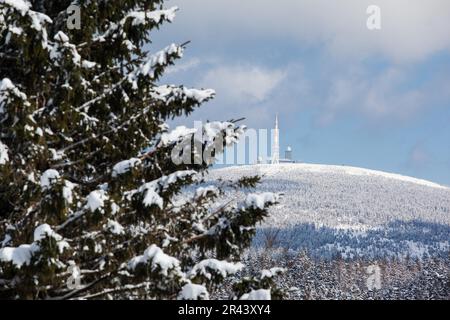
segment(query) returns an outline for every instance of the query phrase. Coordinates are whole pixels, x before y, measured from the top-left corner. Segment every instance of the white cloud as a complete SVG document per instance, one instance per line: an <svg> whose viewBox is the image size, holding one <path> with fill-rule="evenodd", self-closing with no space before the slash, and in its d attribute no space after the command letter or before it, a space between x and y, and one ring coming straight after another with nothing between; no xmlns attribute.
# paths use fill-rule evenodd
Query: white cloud
<svg viewBox="0 0 450 320"><path fill-rule="evenodd" d="M197 38L206 38L212 46L217 43L233 45L238 40L257 38L265 39L288 38L305 45L323 45L334 55L356 59L379 54L396 62L412 62L424 59L437 52L450 49L450 0L341 0L337 1L321 0L252 0L192 0L186 2L174 0L171 2L182 7L178 18L183 25L183 30ZM373 3L381 7L382 31L369 31L366 26L367 15L366 8Z"/></svg>
<svg viewBox="0 0 450 320"><path fill-rule="evenodd" d="M415 86L408 88L407 86L410 75L407 70L401 68L391 67L376 75L372 75L366 70L359 68L351 69L346 72L335 75L331 79L330 87L325 89L327 93L327 97L323 104L323 108L318 124L325 125L331 122L340 115L346 113L358 113L367 116L373 120L405 120L415 116L417 112L426 107L425 101L429 100L430 93L428 86Z"/></svg>
<svg viewBox="0 0 450 320"><path fill-rule="evenodd" d="M201 82L206 85L215 89L219 98L229 101L236 102L258 103L262 102L268 98L286 76L286 72L277 69L273 70L256 66L217 66L207 72Z"/></svg>
<svg viewBox="0 0 450 320"><path fill-rule="evenodd" d="M183 76L183 84L217 89L217 98L194 115L207 119L246 117L259 125L271 121L275 111L288 116L297 115L306 109L313 109L319 124L325 125L339 118L355 114L376 123L413 119L428 108L435 108L450 101L448 63L442 63L432 72L421 73L427 68L425 59L442 50L450 50L450 0L341 0L337 1L321 0L191 0L187 1L171 0L169 5L179 5L181 9L174 24L165 30L163 41L170 39L177 42L192 40L192 52L202 60L193 59L172 70L178 76ZM369 31L366 27L367 7L373 4L381 6L382 31ZM301 50L297 58L296 44ZM308 55L318 53L317 59ZM381 62L379 68L371 63ZM367 59L378 55L380 59ZM191 71L197 72L193 78ZM301 62L305 67L298 67Z"/></svg>

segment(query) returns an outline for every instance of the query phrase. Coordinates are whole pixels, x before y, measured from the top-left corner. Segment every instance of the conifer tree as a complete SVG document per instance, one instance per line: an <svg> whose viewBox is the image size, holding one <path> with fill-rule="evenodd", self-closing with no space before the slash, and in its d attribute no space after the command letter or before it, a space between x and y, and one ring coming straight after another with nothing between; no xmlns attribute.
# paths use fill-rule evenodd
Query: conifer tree
<svg viewBox="0 0 450 320"><path fill-rule="evenodd" d="M174 19L177 8L164 8L162 0L0 0L0 299L95 299L114 298L207 299L220 283L243 268L238 258L250 244L255 231L255 225L267 215L267 208L279 200L275 194L249 194L235 201L227 199L224 189L230 188L254 187L258 178L249 178L205 185L204 175L213 163L211 159L236 142L245 128L232 121L206 123L200 131L181 127L170 130L166 121L186 115L216 95L212 89L192 89L179 85L162 85L159 80L166 68L182 57L186 44L172 44L157 52L148 49L155 30ZM273 285L267 276L234 285L240 291L238 297L251 296L263 288L265 297ZM70 28L72 6L79 8L81 28ZM174 161L174 155L192 159L192 161Z"/></svg>

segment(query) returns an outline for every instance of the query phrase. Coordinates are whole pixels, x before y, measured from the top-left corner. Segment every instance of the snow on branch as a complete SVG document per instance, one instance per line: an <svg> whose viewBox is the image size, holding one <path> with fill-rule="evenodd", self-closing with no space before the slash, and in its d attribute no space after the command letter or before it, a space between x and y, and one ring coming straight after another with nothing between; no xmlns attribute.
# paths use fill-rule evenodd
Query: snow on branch
<svg viewBox="0 0 450 320"><path fill-rule="evenodd" d="M7 146L0 141L0 165L5 165L9 160L8 150L9 150Z"/></svg>
<svg viewBox="0 0 450 320"><path fill-rule="evenodd" d="M114 39L124 34L124 27L127 21L131 20L131 26L138 26L152 24L159 24L165 21L171 22L174 20L178 7L173 7L168 9L163 10L145 11L133 11L129 13L122 19L117 23L111 22L107 30L103 34L97 35L93 38L93 42L105 42L106 38L110 37Z"/></svg>
<svg viewBox="0 0 450 320"><path fill-rule="evenodd" d="M198 89L189 89L183 86L163 85L152 88L150 93L153 98L164 103L168 105L172 103L185 103L189 101L192 101L197 104L200 104L214 98L215 94L215 91L211 89L200 90Z"/></svg>
<svg viewBox="0 0 450 320"><path fill-rule="evenodd" d="M262 270L260 276L260 280L269 279L271 279L287 271L286 270L286 269L278 267L275 267L268 270L266 269Z"/></svg>
<svg viewBox="0 0 450 320"><path fill-rule="evenodd" d="M223 279L230 275L233 275L242 270L245 266L241 263L232 263L225 261L220 261L216 259L206 259L196 264L191 270L188 274L188 277L192 279L199 276L203 277L209 280L213 279L215 277L219 276L223 278Z"/></svg>
<svg viewBox="0 0 450 320"><path fill-rule="evenodd" d="M17 11L23 16L24 16L30 11L31 5L32 4L27 1L21 0L0 0L0 5L2 4L13 9Z"/></svg>
<svg viewBox="0 0 450 320"><path fill-rule="evenodd" d="M212 144L217 137L222 134L226 145L228 146L238 142L241 135L243 135L246 129L246 126L237 126L231 122L221 122L215 121L217 122L211 122L204 125L204 129L203 140L208 145Z"/></svg>
<svg viewBox="0 0 450 320"><path fill-rule="evenodd" d="M69 53L72 58L73 64L79 67L86 69L90 69L95 67L96 63L87 60L83 60L77 50L75 45L69 42L69 38L64 32L60 31L54 36L55 44L51 46L50 51L50 57L57 67L65 56L65 52Z"/></svg>
<svg viewBox="0 0 450 320"><path fill-rule="evenodd" d="M242 300L271 300L271 290L269 289L260 289L258 290L253 290L247 294L245 294L239 299Z"/></svg>
<svg viewBox="0 0 450 320"><path fill-rule="evenodd" d="M27 100L27 95L19 90L11 81L9 78L5 78L0 81L0 115L5 112L4 108L7 102L9 102L12 96L13 96L20 99L20 100L24 101L26 107L30 104Z"/></svg>
<svg viewBox="0 0 450 320"><path fill-rule="evenodd" d="M133 26L139 25L143 25L149 22L158 24L165 20L169 22L173 21L176 15L176 11L178 11L178 7L174 6L174 7L168 9L162 10L156 10L148 12L149 11L134 11L126 15L126 16L121 22L122 26L131 17Z"/></svg>
<svg viewBox="0 0 450 320"><path fill-rule="evenodd" d="M53 63L58 66L67 53L70 55L74 64L79 67L88 69L92 68L96 65L94 62L83 60L77 50L75 45L69 42L69 37L62 31L57 32L53 39L55 42L49 41L46 28L46 24L52 24L53 22L47 15L31 10L31 5L28 1L20 0L0 0L0 9L2 4L11 10L18 12L23 17L28 16L30 23L30 27L38 32L40 36L43 48L47 50L50 58ZM22 28L16 27L14 23L9 23L8 29L7 42L11 38L11 34L20 35L27 34ZM0 10L0 16L2 15L6 18L7 11L6 9Z"/></svg>
<svg viewBox="0 0 450 320"><path fill-rule="evenodd" d="M197 132L197 129L193 128L188 128L184 126L180 126L171 131L161 134L160 142L158 146L160 147L163 146L167 146L171 144L179 141L187 137L190 137Z"/></svg>
<svg viewBox="0 0 450 320"><path fill-rule="evenodd" d="M178 300L209 300L209 294L205 286L196 284L189 283L189 284L184 285L178 296Z"/></svg>
<svg viewBox="0 0 450 320"><path fill-rule="evenodd" d="M209 185L211 186L201 187L200 187L196 189L194 199L204 198L205 197L209 194L213 194L215 195L219 194L220 190L215 186L213 185Z"/></svg>
<svg viewBox="0 0 450 320"><path fill-rule="evenodd" d="M155 245L151 245L148 249L145 250L143 255L137 256L130 260L128 264L128 269L133 271L140 265L149 265L152 271L157 271L164 276L168 276L170 271L174 271L181 274L180 262L179 260L164 253L161 248Z"/></svg>
<svg viewBox="0 0 450 320"><path fill-rule="evenodd" d="M40 34L43 49L48 47L48 35L46 30L45 25L53 22L47 15L31 10L31 4L29 1L21 0L0 0L0 15L3 15L2 20L6 20L5 18L10 16L10 10L14 11L18 13L23 17L28 17L30 23L30 27L35 30ZM16 29L14 33L23 34L22 30ZM1 9L3 6L3 10Z"/></svg>
<svg viewBox="0 0 450 320"><path fill-rule="evenodd" d="M43 224L34 229L34 239L33 243L20 245L19 247L7 247L0 249L0 262L11 262L15 267L20 269L23 265L30 265L32 257L36 254L42 249L40 245L43 239L48 238L46 237L52 238L56 241L59 253L62 253L65 249L69 248L69 244L64 240L62 236L53 231L51 227L47 224Z"/></svg>
<svg viewBox="0 0 450 320"><path fill-rule="evenodd" d="M129 81L135 91L138 87L138 81L140 77L148 77L152 80L156 79L157 70L161 71L162 68L172 63L174 59L181 58L183 51L183 46L173 44L169 46L153 55L151 55L142 63L109 88L104 91L96 97L86 102L75 109L77 111L88 110L90 106L104 99L115 92L115 90L121 87L125 81ZM194 97L193 93L191 92L192 97Z"/></svg>
<svg viewBox="0 0 450 320"><path fill-rule="evenodd" d="M205 144L205 148L215 147L218 141L223 141L227 146L239 141L239 139L246 130L246 126L237 126L233 123L229 122L221 122L217 121L215 122L209 122L204 124L202 128L187 128L184 126L179 126L170 132L162 133L158 147L166 146L180 141L186 139L191 139L192 135L196 134L195 138L200 140L201 144ZM218 138L222 138L222 140L218 140ZM220 148L221 146L216 146Z"/></svg>
<svg viewBox="0 0 450 320"><path fill-rule="evenodd" d="M62 195L67 205L68 204L72 204L74 196L73 191L77 185L65 179L61 179L60 175L58 171L53 169L48 169L41 175L40 180L40 185L43 191L48 190L52 188L52 186L62 181L63 182Z"/></svg>
<svg viewBox="0 0 450 320"><path fill-rule="evenodd" d="M194 178L197 173L196 171L189 170L187 171L179 171L171 174L167 176L164 176L158 179L143 185L137 190L129 192L127 195L132 196L137 192L143 194L144 194L143 202L145 206L150 207L153 205L157 205L161 210L163 207L163 200L161 196L160 197L160 192L164 191L172 185L184 179L190 178Z"/></svg>
<svg viewBox="0 0 450 320"><path fill-rule="evenodd" d="M125 229L124 228L121 224L116 221L109 219L106 225L104 226L105 230L107 230L113 234L116 235L121 235L125 233Z"/></svg>
<svg viewBox="0 0 450 320"><path fill-rule="evenodd" d="M181 58L183 54L183 47L175 44L172 44L164 49L146 58L144 62L134 70L128 74L127 79L132 85L134 89L137 89L138 87L137 81L140 76L144 77L148 77L151 79L155 79L157 70L167 66L172 63L174 59Z"/></svg>
<svg viewBox="0 0 450 320"><path fill-rule="evenodd" d="M90 193L87 198L87 202L86 207L88 209L92 212L94 212L98 210L103 211L104 209L105 203L109 198L107 194L104 190L95 190Z"/></svg>
<svg viewBox="0 0 450 320"><path fill-rule="evenodd" d="M130 171L134 168L140 165L143 162L138 158L130 158L132 159L125 160L118 163L113 167L112 173L112 177L115 178L120 175L124 174Z"/></svg>
<svg viewBox="0 0 450 320"><path fill-rule="evenodd" d="M49 237L53 238L58 241L60 241L63 239L62 236L53 231L51 227L47 224L42 224L35 229L34 234L34 240L35 242L40 241L46 237L48 236Z"/></svg>
<svg viewBox="0 0 450 320"><path fill-rule="evenodd" d="M33 243L34 244L24 244L17 247L7 247L0 249L0 262L11 262L15 267L20 269L24 265L29 265L32 257L35 252L39 251L39 246Z"/></svg>
<svg viewBox="0 0 450 320"><path fill-rule="evenodd" d="M53 169L48 169L50 170L46 170L42 175L40 179L40 184L42 189L46 189L50 188L52 184L56 183L60 178L60 176L59 172Z"/></svg>
<svg viewBox="0 0 450 320"><path fill-rule="evenodd" d="M255 194L255 193L247 195L247 196L244 202L243 209L251 208L254 209L260 209L262 210L269 205L272 205L277 203L280 197L280 195L274 193L266 192L268 193Z"/></svg>

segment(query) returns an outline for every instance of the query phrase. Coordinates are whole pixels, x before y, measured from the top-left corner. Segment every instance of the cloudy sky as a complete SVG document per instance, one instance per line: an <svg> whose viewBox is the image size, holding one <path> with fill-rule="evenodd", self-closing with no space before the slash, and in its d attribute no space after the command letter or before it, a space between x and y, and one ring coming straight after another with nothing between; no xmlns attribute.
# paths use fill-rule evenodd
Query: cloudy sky
<svg viewBox="0 0 450 320"><path fill-rule="evenodd" d="M194 120L223 120L246 117L246 124L255 128L272 128L275 114L279 113L281 125L281 150L292 144L296 160L313 163L344 164L405 174L450 185L450 0L276 0L168 0L166 6L179 5L180 10L173 24L164 26L154 34L152 50L173 43L192 41L184 56L162 81L169 83L215 89L218 97L198 110L184 124L192 126ZM368 5L378 5L381 9L381 30L367 30Z"/></svg>

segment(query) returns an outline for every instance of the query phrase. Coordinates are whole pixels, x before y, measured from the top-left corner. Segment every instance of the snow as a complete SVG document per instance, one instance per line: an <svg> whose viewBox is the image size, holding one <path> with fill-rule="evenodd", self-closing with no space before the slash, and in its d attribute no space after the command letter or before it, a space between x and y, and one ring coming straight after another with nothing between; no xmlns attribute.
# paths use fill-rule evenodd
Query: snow
<svg viewBox="0 0 450 320"><path fill-rule="evenodd" d="M0 115L5 112L4 107L6 103L9 99L11 95L12 95L24 101L25 105L28 106L30 102L26 101L27 97L25 93L21 92L11 81L9 78L3 78L0 82Z"/></svg>
<svg viewBox="0 0 450 320"><path fill-rule="evenodd" d="M62 253L65 249L70 247L68 243L64 240L62 236L53 231L51 227L47 224L43 224L35 228L34 234L33 243L29 244L24 244L17 247L7 247L0 249L0 261L5 262L11 262L16 268L20 268L24 265L29 265L33 256L40 251L39 242L43 240L47 236L52 238L56 240L59 252Z"/></svg>
<svg viewBox="0 0 450 320"><path fill-rule="evenodd" d="M160 24L163 20L167 21L172 22L175 17L175 14L178 9L177 7L173 7L165 10L143 11L134 10L128 13L121 21L117 23L111 22L105 32L101 34L96 34L92 41L97 42L102 42L106 41L106 38L110 37L114 39L120 36L125 38L125 33L123 29L128 20L132 18L132 26L137 26L151 22L155 24ZM130 48L131 43L126 46Z"/></svg>
<svg viewBox="0 0 450 320"><path fill-rule="evenodd" d="M0 248L3 247L5 247L12 239L11 235L7 234L6 234L4 238L0 244Z"/></svg>
<svg viewBox="0 0 450 320"><path fill-rule="evenodd" d="M95 190L90 193L87 198L87 207L91 212L95 212L96 210L101 209L104 207L104 202L109 198L104 190Z"/></svg>
<svg viewBox="0 0 450 320"><path fill-rule="evenodd" d="M15 267L20 268L24 265L29 265L32 257L35 252L39 250L39 246L35 244L29 245L30 244L25 244L15 248L13 247L7 247L0 249L0 261L5 262L12 262Z"/></svg>
<svg viewBox="0 0 450 320"><path fill-rule="evenodd" d="M34 241L36 242L40 241L46 237L46 236L51 237L58 241L62 240L62 236L61 236L52 230L52 228L47 224L42 224L35 229L34 234Z"/></svg>
<svg viewBox="0 0 450 320"><path fill-rule="evenodd" d="M164 276L168 276L169 270L174 269L179 269L180 263L177 259L166 254L162 250L162 249L155 245L151 245L148 249L146 249L143 255L135 257L129 261L128 266L129 270L134 270L138 265L142 264L146 264L150 263L151 268L152 272L157 270Z"/></svg>
<svg viewBox="0 0 450 320"><path fill-rule="evenodd" d="M188 128L184 126L179 126L176 128L168 133L163 133L161 136L161 145L162 145L166 146L171 144L172 143L180 141L180 139L184 138L197 132L197 129L189 128Z"/></svg>
<svg viewBox="0 0 450 320"><path fill-rule="evenodd" d="M23 93L13 84L9 78L5 78L0 81L0 92L11 91L13 92L13 94L20 98L24 100L26 99L26 95Z"/></svg>
<svg viewBox="0 0 450 320"><path fill-rule="evenodd" d="M38 31L42 33L43 41L43 46L45 47L47 43L47 33L44 27L45 23L52 23L52 20L46 15L38 12L30 11L28 13L32 21L31 27Z"/></svg>
<svg viewBox="0 0 450 320"><path fill-rule="evenodd" d="M183 286L181 291L179 294L178 299L181 300L209 300L209 294L205 286L190 283Z"/></svg>
<svg viewBox="0 0 450 320"><path fill-rule="evenodd" d="M193 278L199 275L203 276L208 279L212 279L213 275L217 274L224 278L225 278L229 275L235 274L243 269L244 265L241 263L231 263L226 261L222 261L215 259L206 259L196 264L189 273L189 277Z"/></svg>
<svg viewBox="0 0 450 320"><path fill-rule="evenodd" d="M213 186L208 186L206 187L201 187L197 188L195 194L195 198L199 198L204 197L209 193L219 194L219 190L217 187Z"/></svg>
<svg viewBox="0 0 450 320"><path fill-rule="evenodd" d="M140 159L136 158L130 158L132 159L125 160L118 163L113 167L112 173L112 177L116 177L130 171L135 167L140 165L142 162Z"/></svg>
<svg viewBox="0 0 450 320"><path fill-rule="evenodd" d="M107 226L106 224L106 229L110 231L113 234L117 235L121 235L125 233L124 228L123 226L116 221L108 219Z"/></svg>
<svg viewBox="0 0 450 320"><path fill-rule="evenodd" d="M67 241L63 239L63 237L54 231L53 230L48 224L42 224L35 229L34 234L34 243L36 243L42 240L47 236L52 238L56 240L58 248L59 253L64 253L62 252L66 249L71 247L70 246Z"/></svg>
<svg viewBox="0 0 450 320"><path fill-rule="evenodd" d="M163 207L163 200L159 193L160 192L167 189L171 185L177 182L178 180L193 176L197 174L197 172L190 170L185 171L179 171L171 174L167 176L164 176L158 179L148 183L146 183L139 188L138 191L140 193L145 193L144 197L143 202L145 206L150 207L153 205L157 205L161 210Z"/></svg>
<svg viewBox="0 0 450 320"><path fill-rule="evenodd" d="M181 58L183 54L183 48L175 44L171 44L171 45L156 53L147 57L145 62L133 71L129 73L127 79L133 86L133 88L137 88L137 78L140 76L155 78L154 72L157 67L161 67L166 66L169 62L169 57L177 57Z"/></svg>
<svg viewBox="0 0 450 320"><path fill-rule="evenodd" d="M40 184L43 189L47 189L51 187L52 183L53 184L59 180L60 176L59 172L53 169L47 169L42 175L40 179Z"/></svg>
<svg viewBox="0 0 450 320"><path fill-rule="evenodd" d="M389 173L378 171L360 168L341 166L337 166L305 165L304 169L308 170L311 172L340 172L346 174L352 175L367 176L373 176L382 177L388 179L393 179L399 181L412 183L433 188L446 189L449 188L426 180L409 177L397 174Z"/></svg>
<svg viewBox="0 0 450 320"><path fill-rule="evenodd" d="M184 126L180 126L169 133L162 134L160 145L166 145L171 143L180 141L181 138L188 137L189 135L196 134L195 138L205 145L206 149L216 146L218 137L222 137L226 145L230 145L239 141L240 136L245 132L246 128L245 126L240 126L238 127L234 124L230 122L220 122L217 121L213 122L209 122L204 125L200 133L197 128L187 128Z"/></svg>
<svg viewBox="0 0 450 320"><path fill-rule="evenodd" d="M63 190L63 197L68 205L73 203L73 189L77 186L69 181L65 180Z"/></svg>
<svg viewBox="0 0 450 320"><path fill-rule="evenodd" d="M37 129L36 127L35 133L36 135L42 137L44 133L42 129L38 127Z"/></svg>
<svg viewBox="0 0 450 320"><path fill-rule="evenodd" d="M111 205L111 213L112 215L116 215L120 210L120 207L114 202L112 202Z"/></svg>
<svg viewBox="0 0 450 320"><path fill-rule="evenodd" d="M64 51L68 51L71 55L73 64L82 68L89 69L96 67L96 63L82 59L81 55L79 54L75 45L69 42L69 38L64 32L60 31L54 36L55 44L49 47L50 57L53 61L55 65L60 66L60 60L65 59L67 53ZM70 87L67 83L67 87L70 88Z"/></svg>
<svg viewBox="0 0 450 320"><path fill-rule="evenodd" d="M0 165L5 165L9 160L8 151L8 147L5 145L0 141Z"/></svg>
<svg viewBox="0 0 450 320"><path fill-rule="evenodd" d="M62 151L57 151L57 150L53 148L49 148L48 150L52 155L52 160L57 161L63 159L64 156L64 152Z"/></svg>
<svg viewBox="0 0 450 320"><path fill-rule="evenodd" d="M167 176L164 176L159 179L160 182L159 182L163 190L167 189L169 187L173 184L180 180L190 177L194 179L194 177L197 173L196 171L192 170L186 170L184 171L178 171L171 174Z"/></svg>
<svg viewBox="0 0 450 320"><path fill-rule="evenodd" d="M249 293L244 295L239 299L241 300L271 300L271 291L268 289L260 289L258 290L253 290Z"/></svg>
<svg viewBox="0 0 450 320"><path fill-rule="evenodd" d="M269 215L258 228L253 243L255 250L264 248L268 235L276 235L274 247L282 249L307 250L313 256L327 259L340 254L349 259L361 257L366 258L390 257L401 258L407 256L419 257L448 255L448 251L439 244L449 240L450 228L450 188L427 181L398 175L365 169L340 166L332 166L308 164L282 164L278 165L252 165L211 170L204 184L218 185L217 179L235 180L245 176L260 175L262 179L256 190L259 194L267 192L284 194L277 206L270 207L268 211ZM238 192L230 189L224 197L228 198L247 199L248 204L261 205L264 199L247 195L252 191L242 190ZM432 230L432 233L424 233L424 228Z"/></svg>
<svg viewBox="0 0 450 320"><path fill-rule="evenodd" d="M278 174L287 174L290 172L303 172L327 174L336 174L360 176L377 177L404 182L406 182L428 187L442 189L450 190L450 188L436 183L421 179L405 176L398 174L390 173L362 168L347 166L327 165L315 164L297 163L295 164L283 164L275 166L271 165L262 165L254 166L260 173L265 175ZM243 166L242 170L247 166Z"/></svg>
<svg viewBox="0 0 450 320"><path fill-rule="evenodd" d="M23 17L28 16L31 24L30 25L31 27L40 33L42 45L44 48L48 48L47 37L47 32L45 28L45 24L53 22L47 15L31 10L31 5L28 1L20 0L0 0L0 3L6 4L6 6L11 8L19 12Z"/></svg>
<svg viewBox="0 0 450 320"><path fill-rule="evenodd" d="M210 122L205 124L203 130L204 128L203 137L203 141L209 144L214 142L215 138L222 132L224 133L226 145L230 145L239 141L239 137L243 134L246 128L245 126L236 127L236 125L230 122L221 122L216 121Z"/></svg>
<svg viewBox="0 0 450 320"><path fill-rule="evenodd" d="M69 38L64 32L60 31L54 36L54 40L59 41L64 43L68 43L69 42Z"/></svg>
<svg viewBox="0 0 450 320"><path fill-rule="evenodd" d="M285 272L286 271L284 268L274 267L276 268L272 268L269 270L263 270L261 271L261 275L260 277L261 279L272 278L275 276Z"/></svg>
<svg viewBox="0 0 450 320"><path fill-rule="evenodd" d="M174 20L178 7L174 7L164 10L158 10L147 12L149 11L134 11L130 13L121 21L123 25L127 19L132 18L132 25L134 26L146 24L147 21L151 21L158 24L164 19L170 22Z"/></svg>
<svg viewBox="0 0 450 320"><path fill-rule="evenodd" d="M21 0L0 0L0 3L6 4L6 5L11 7L20 12L22 16L26 16L25 15L29 10L31 8L31 4L27 1Z"/></svg>
<svg viewBox="0 0 450 320"><path fill-rule="evenodd" d="M17 35L21 35L23 33L23 29L19 27L13 26L8 26L8 30L12 33Z"/></svg>
<svg viewBox="0 0 450 320"><path fill-rule="evenodd" d="M198 89L189 89L183 86L165 85L161 85L163 86L158 86L151 89L151 96L155 99L163 102L168 105L174 102L180 102L184 103L192 99L195 103L200 104L209 100L213 98L216 94L214 90L210 89L206 89L202 90Z"/></svg>
<svg viewBox="0 0 450 320"><path fill-rule="evenodd" d="M156 188L160 189L153 183L150 183L145 185L145 195L143 201L143 202L146 207L150 207L154 205L158 206L161 209L163 209L163 200L156 190Z"/></svg>
<svg viewBox="0 0 450 320"><path fill-rule="evenodd" d="M62 241L58 241L57 244L59 253L63 253L65 250L70 248L70 246L68 242L64 240L60 240Z"/></svg>
<svg viewBox="0 0 450 320"><path fill-rule="evenodd" d="M86 69L90 69L94 68L97 64L94 62L86 60L83 60L81 64L81 67Z"/></svg>
<svg viewBox="0 0 450 320"><path fill-rule="evenodd" d="M279 196L273 193L265 192L267 193L257 194L248 194L245 200L245 207L250 208L259 209L263 209L269 204L273 204L277 202L279 198Z"/></svg>

